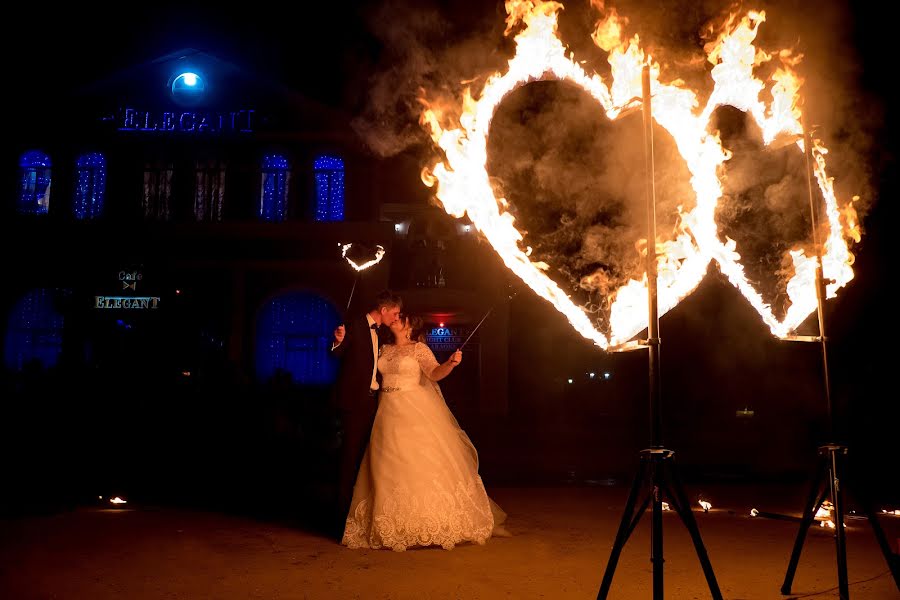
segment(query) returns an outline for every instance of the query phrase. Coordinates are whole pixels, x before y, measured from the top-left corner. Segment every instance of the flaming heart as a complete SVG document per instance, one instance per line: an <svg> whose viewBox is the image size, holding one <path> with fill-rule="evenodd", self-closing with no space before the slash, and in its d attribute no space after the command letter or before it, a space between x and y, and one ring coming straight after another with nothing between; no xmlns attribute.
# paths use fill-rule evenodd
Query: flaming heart
<svg viewBox="0 0 900 600"><path fill-rule="evenodd" d="M361 264L357 264L354 260L347 256L348 251L353 247L353 243L348 243L346 244L340 244L342 257L358 272L362 271L371 267L380 262L385 255L385 251L384 247L380 245L376 245L374 258L371 259Z"/></svg>
<svg viewBox="0 0 900 600"><path fill-rule="evenodd" d="M751 12L739 20L730 20L731 27L708 47L715 87L701 113L694 113L700 103L694 91L659 81L660 66L644 55L637 36L624 43L620 38L622 27L614 11L598 24L593 40L609 53L613 81L608 87L598 74L588 74L567 52L557 34L557 15L561 5L555 2L508 0L507 34L520 23L524 28L515 36L516 52L506 72L490 75L476 99L467 88L459 108L426 105L420 121L443 152L444 160L423 170L423 182L435 188L435 195L447 213L458 218L466 214L516 275L565 315L576 331L602 348L624 343L647 326L647 279L628 281L611 295L609 336L598 330L585 311L545 273L549 265L533 260L504 198L496 197L486 170L489 127L498 106L511 92L533 81L551 79L574 83L593 97L612 121L629 108L640 105L642 67L650 65L654 120L672 136L691 175L691 185L696 196L691 211L681 211L679 223L669 240L656 240L659 314L664 314L697 288L713 259L732 284L747 298L776 336L787 336L816 308L814 277L817 260L800 249L789 252L795 273L786 286L790 305L781 321L747 279L734 241L720 235L714 215L723 190L718 171L730 157L717 135L708 131L713 110L727 104L747 113L760 126L766 146L786 137L805 152L796 94L801 82L787 65L773 75L772 102L768 107L758 98L765 86L753 74L754 65L771 57L752 46L765 13ZM814 140L810 152L814 177L825 200L828 229L823 264L829 298L852 278L851 257L844 235L859 238L852 202L840 212L825 165L826 148ZM458 127L445 125L458 113Z"/></svg>

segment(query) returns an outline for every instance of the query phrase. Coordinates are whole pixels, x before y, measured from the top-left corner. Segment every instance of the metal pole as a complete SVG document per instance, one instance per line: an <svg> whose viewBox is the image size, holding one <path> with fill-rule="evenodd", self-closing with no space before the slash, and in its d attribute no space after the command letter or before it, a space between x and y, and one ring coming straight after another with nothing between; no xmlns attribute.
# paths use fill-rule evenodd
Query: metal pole
<svg viewBox="0 0 900 600"><path fill-rule="evenodd" d="M648 293L648 330L649 362L649 390L651 429L651 447L662 448L661 384L660 379L660 342L658 330L657 270L654 163L650 78L650 66L645 64L642 71L643 117L647 218L647 231L646 266Z"/></svg>
<svg viewBox="0 0 900 600"><path fill-rule="evenodd" d="M816 257L816 280L817 312L819 328L819 340L821 351L824 395L826 402L830 441L828 448L828 461L829 489L833 505L833 514L835 525L835 537L839 586L839 597L843 600L849 599L849 586L846 561L846 541L844 527L844 512L838 454L847 451L844 447L836 445L837 435L836 419L831 395L829 370L827 352L827 340L824 311L824 304L826 297L826 289L823 266L823 249L819 239L818 224L819 207L813 192L813 161L812 138L804 118L803 127L807 182L813 243Z"/></svg>
<svg viewBox="0 0 900 600"><path fill-rule="evenodd" d="M826 289L823 268L823 252L819 241L818 222L818 209L813 190L813 171L812 138L806 125L804 116L804 142L807 182L812 234L816 260L816 279L817 311L822 362L824 388L823 392L825 396L827 413L829 424L829 442L836 442L836 421L832 403L827 352L827 342L824 309L824 304L826 297Z"/></svg>

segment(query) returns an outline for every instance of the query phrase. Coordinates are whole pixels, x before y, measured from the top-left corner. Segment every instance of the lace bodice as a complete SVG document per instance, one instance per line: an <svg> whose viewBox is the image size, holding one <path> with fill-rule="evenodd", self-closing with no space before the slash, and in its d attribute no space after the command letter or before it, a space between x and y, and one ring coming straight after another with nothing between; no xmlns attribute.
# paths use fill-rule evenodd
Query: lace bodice
<svg viewBox="0 0 900 600"><path fill-rule="evenodd" d="M425 343L417 342L417 343L398 346L394 345L384 345L378 363L378 369L382 375L382 392L405 391L421 384L424 377L429 378L434 370L439 364L429 347Z"/></svg>

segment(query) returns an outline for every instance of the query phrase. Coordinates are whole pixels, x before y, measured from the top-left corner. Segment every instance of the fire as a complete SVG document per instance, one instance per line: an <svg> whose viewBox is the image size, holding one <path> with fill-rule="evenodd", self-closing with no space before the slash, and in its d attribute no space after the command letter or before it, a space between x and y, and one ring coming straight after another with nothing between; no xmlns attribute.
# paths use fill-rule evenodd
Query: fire
<svg viewBox="0 0 900 600"><path fill-rule="evenodd" d="M360 265L347 256L347 251L353 246L352 242L347 244L340 244L342 256L356 271L362 271L371 267L380 262L385 254L385 250L383 246L377 244L374 258Z"/></svg>
<svg viewBox="0 0 900 600"><path fill-rule="evenodd" d="M109 502L115 505L120 505L125 504L128 502L127 501L117 496L115 497L110 499Z"/></svg>
<svg viewBox="0 0 900 600"><path fill-rule="evenodd" d="M680 81L666 83L660 80L660 65L642 51L639 37L623 38L627 21L597 0L591 2L607 15L597 23L592 39L609 54L611 81L584 70L567 51L558 35L557 18L562 4L542 0L507 0L507 35L520 28L514 38L516 50L505 71L489 75L480 91L466 88L457 105L432 105L424 98L420 122L443 153L443 160L423 169L422 177L448 214L459 218L467 215L512 272L561 312L580 334L604 349L627 342L647 326L647 277L627 282L611 295L609 336L597 329L585 311L545 273L549 265L532 260L505 198L496 197L486 170L488 133L493 115L507 95L535 80L558 80L573 83L592 96L611 121L641 102L641 72L646 64L650 69L653 119L672 136L690 172L696 204L689 212L682 209L677 227L666 237L653 240L657 258L659 313L664 315L697 287L714 260L732 284L741 291L776 336L787 337L817 308L815 277L817 258L801 248L790 251L795 273L788 283L789 309L781 322L746 277L735 240L720 238L714 216L722 191L721 168L730 157L717 134L707 131L714 109L727 104L747 113L759 124L766 145L788 141L805 152L799 95L802 82L793 69L801 57L786 50L770 54L753 46L759 28L765 20L764 11L730 16L716 39L705 46L715 87L701 110L697 93L683 87ZM839 207L825 161L827 150L820 140L811 137L812 174L825 202L822 220L827 229L823 246L823 267L829 298L854 277L847 239L859 240L858 222L851 202ZM755 67L776 58L781 62L768 89L769 103L762 100L767 85L753 75Z"/></svg>
<svg viewBox="0 0 900 600"><path fill-rule="evenodd" d="M712 504L709 501L701 500L700 499L699 503L705 512L707 512L712 508Z"/></svg>
<svg viewBox="0 0 900 600"><path fill-rule="evenodd" d="M831 517L832 517L833 505L831 501L825 500L817 510L814 519L819 521L821 528L836 528L835 524Z"/></svg>

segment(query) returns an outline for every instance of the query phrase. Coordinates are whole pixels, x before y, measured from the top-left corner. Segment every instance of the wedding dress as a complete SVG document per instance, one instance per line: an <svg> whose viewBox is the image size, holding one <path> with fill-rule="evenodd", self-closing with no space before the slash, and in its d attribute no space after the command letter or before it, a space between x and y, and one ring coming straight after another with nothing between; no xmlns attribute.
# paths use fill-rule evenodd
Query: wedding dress
<svg viewBox="0 0 900 600"><path fill-rule="evenodd" d="M389 548L399 552L411 547L438 545L448 550L462 542L484 543L507 516L487 495L478 471L478 457L475 448L447 406L437 384L427 377L439 365L428 346L420 342L403 345L385 345L377 366L383 377L378 408L368 446L354 488L350 511L341 543L351 548Z"/></svg>

